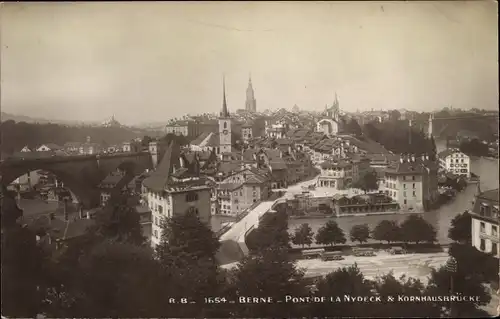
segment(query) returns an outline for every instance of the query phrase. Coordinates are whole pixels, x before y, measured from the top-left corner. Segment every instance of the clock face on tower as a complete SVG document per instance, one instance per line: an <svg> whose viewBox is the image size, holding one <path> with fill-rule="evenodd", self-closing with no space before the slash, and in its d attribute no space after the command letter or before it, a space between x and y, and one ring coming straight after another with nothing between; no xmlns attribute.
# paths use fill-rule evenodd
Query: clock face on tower
<svg viewBox="0 0 500 319"><path fill-rule="evenodd" d="M223 130L223 134L226 135L228 134L228 130Z"/></svg>

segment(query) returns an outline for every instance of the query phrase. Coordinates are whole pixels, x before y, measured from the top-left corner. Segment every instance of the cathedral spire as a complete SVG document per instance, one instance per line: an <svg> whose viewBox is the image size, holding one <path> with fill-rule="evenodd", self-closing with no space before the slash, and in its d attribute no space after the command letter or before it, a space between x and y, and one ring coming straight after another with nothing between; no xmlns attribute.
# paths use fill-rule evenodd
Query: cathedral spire
<svg viewBox="0 0 500 319"><path fill-rule="evenodd" d="M226 97L225 88L225 77L223 74L223 104L221 113L221 117L229 117L229 113L227 107Z"/></svg>

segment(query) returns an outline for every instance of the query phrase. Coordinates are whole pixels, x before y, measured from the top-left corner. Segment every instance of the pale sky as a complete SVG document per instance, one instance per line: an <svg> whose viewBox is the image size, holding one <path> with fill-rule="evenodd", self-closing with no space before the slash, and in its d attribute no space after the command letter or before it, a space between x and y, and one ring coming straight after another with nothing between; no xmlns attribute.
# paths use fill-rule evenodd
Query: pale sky
<svg viewBox="0 0 500 319"><path fill-rule="evenodd" d="M497 5L494 1L392 2L371 2L292 2L174 3L170 2L100 3L3 3L1 10L1 97L2 111L21 115L68 120L104 120L114 114L124 124L164 121L187 113L218 112L222 104L222 75L225 74L228 106L231 112L244 107L248 78L251 73L258 110L289 108L296 104L302 109L321 110L334 99L334 93L338 93L341 109L347 111L402 108L424 111L446 107L496 109L498 105L498 66Z"/></svg>

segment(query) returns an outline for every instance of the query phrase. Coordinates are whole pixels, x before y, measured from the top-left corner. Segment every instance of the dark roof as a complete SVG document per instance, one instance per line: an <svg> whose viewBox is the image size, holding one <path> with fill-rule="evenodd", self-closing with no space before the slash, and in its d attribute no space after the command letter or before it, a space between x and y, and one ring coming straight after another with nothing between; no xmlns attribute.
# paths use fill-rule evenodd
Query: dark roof
<svg viewBox="0 0 500 319"><path fill-rule="evenodd" d="M342 160L337 162L329 161L325 161L322 163L321 164L321 168L325 169L338 168L344 168L349 166L353 164L348 161L346 161Z"/></svg>
<svg viewBox="0 0 500 319"><path fill-rule="evenodd" d="M218 188L222 190L227 190L231 191L235 190L239 188L244 184L242 183L221 183Z"/></svg>
<svg viewBox="0 0 500 319"><path fill-rule="evenodd" d="M386 173L399 174L412 174L416 175L423 174L425 169L424 165L420 162L418 161L412 162L404 161L403 163L399 162L389 165L386 170Z"/></svg>
<svg viewBox="0 0 500 319"><path fill-rule="evenodd" d="M206 139L211 133L212 132L205 132L201 134L192 141L189 143L193 145L198 145Z"/></svg>
<svg viewBox="0 0 500 319"><path fill-rule="evenodd" d="M479 198L497 202L498 204L499 200L499 189L495 189L491 190L485 191L476 196Z"/></svg>
<svg viewBox="0 0 500 319"><path fill-rule="evenodd" d="M270 161L269 165L271 166L272 170L286 170L287 168L287 167L286 163L282 160L283 161L274 160L272 161Z"/></svg>
<svg viewBox="0 0 500 319"><path fill-rule="evenodd" d="M143 181L144 186L155 191L163 191L170 181L173 166L179 157L180 148L178 144L173 140L170 144L158 166L156 170L152 172L150 176Z"/></svg>

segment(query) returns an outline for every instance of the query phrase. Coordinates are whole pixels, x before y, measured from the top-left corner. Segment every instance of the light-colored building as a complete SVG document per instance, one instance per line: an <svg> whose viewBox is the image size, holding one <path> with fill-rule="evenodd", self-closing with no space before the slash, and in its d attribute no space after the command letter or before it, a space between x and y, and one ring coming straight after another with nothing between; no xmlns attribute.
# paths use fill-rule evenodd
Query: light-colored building
<svg viewBox="0 0 500 319"><path fill-rule="evenodd" d="M197 121L189 120L185 120L183 121L177 121L166 125L165 129L165 133L167 134L184 135L182 136L193 138L198 136L201 132L201 126L199 122Z"/></svg>
<svg viewBox="0 0 500 319"><path fill-rule="evenodd" d="M499 258L500 251L499 250L499 189L495 189L479 193L476 197L472 213L472 227L471 231L472 237L472 245L479 250L486 253L490 253Z"/></svg>
<svg viewBox="0 0 500 319"><path fill-rule="evenodd" d="M211 195L211 190L205 178L200 177L199 166L192 163L188 163L185 158L180 156L180 147L174 140L167 149L161 161L155 171L150 174L143 182L143 189L146 193L144 197L148 205L152 212L152 225L151 244L154 248L160 241L162 232L161 227L161 220L164 218L170 218L176 215L192 212L196 214L200 220L210 227L211 211L210 205Z"/></svg>
<svg viewBox="0 0 500 319"><path fill-rule="evenodd" d="M425 154L421 157L409 156L400 158L399 162L389 165L385 170L385 178L382 190L395 201L399 203L400 207L404 210L415 210L422 211L429 205L435 201L438 195L437 188L437 165L428 158Z"/></svg>
<svg viewBox="0 0 500 319"><path fill-rule="evenodd" d="M317 187L325 187L332 188L340 190L345 188L348 184L352 182L353 178L353 165L350 161L342 160L340 161L326 161L321 164L321 172L317 182Z"/></svg>
<svg viewBox="0 0 500 319"><path fill-rule="evenodd" d="M218 214L232 216L236 216L254 204L267 198L269 193L269 179L254 169L243 169L224 179L216 188L216 196L212 204L212 214Z"/></svg>
<svg viewBox="0 0 500 319"><path fill-rule="evenodd" d="M438 154L440 168L456 175L463 176L470 179L470 160L469 156L461 152L457 149L446 149Z"/></svg>
<svg viewBox="0 0 500 319"><path fill-rule="evenodd" d="M316 130L325 134L329 136L333 136L338 134L340 130L340 114L339 103L338 98L336 93L335 95L335 99L333 104L330 108L326 107L325 111L322 118L318 121Z"/></svg>

